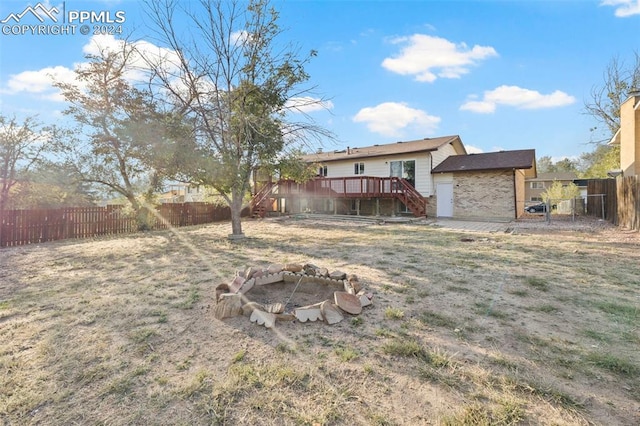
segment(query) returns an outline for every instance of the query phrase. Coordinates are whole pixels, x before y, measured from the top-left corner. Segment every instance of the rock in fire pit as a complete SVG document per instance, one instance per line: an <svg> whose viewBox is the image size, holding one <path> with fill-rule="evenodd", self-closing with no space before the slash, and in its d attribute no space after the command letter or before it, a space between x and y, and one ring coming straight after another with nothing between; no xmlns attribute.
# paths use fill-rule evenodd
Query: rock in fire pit
<svg viewBox="0 0 640 426"><path fill-rule="evenodd" d="M228 284L221 284L216 287L216 298L215 317L221 319L242 315L249 317L250 321L269 328L274 327L277 321L295 321L304 322L323 321L328 324L334 324L344 320L345 314L359 315L364 307L372 304L373 294L366 291L359 281L356 275L337 271L333 271L310 264L273 264L265 268L249 267L242 271L238 271L234 279Z"/></svg>

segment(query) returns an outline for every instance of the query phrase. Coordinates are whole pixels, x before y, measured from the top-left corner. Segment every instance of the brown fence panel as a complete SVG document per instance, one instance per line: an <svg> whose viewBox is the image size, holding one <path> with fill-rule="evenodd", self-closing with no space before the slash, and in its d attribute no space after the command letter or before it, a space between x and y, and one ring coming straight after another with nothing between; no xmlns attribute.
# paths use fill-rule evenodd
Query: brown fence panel
<svg viewBox="0 0 640 426"><path fill-rule="evenodd" d="M616 223L617 213L617 187L615 179L592 179L587 181L587 213L588 215L602 218L604 211L604 219Z"/></svg>
<svg viewBox="0 0 640 426"><path fill-rule="evenodd" d="M618 185L617 191L618 201L617 205L618 211L617 224L622 227L634 230L640 230L640 184L638 176L630 176L617 179Z"/></svg>
<svg viewBox="0 0 640 426"><path fill-rule="evenodd" d="M27 210L5 210L0 217L0 247L6 247L73 238L89 238L95 236L135 232L137 228L136 220L123 212L121 206L107 206L105 207L92 207ZM198 202L196 203L173 203L160 205L152 222L151 229L166 229L170 227L177 227L195 225L230 220L231 215L229 207ZM249 207L242 210L242 217L248 216L250 212Z"/></svg>

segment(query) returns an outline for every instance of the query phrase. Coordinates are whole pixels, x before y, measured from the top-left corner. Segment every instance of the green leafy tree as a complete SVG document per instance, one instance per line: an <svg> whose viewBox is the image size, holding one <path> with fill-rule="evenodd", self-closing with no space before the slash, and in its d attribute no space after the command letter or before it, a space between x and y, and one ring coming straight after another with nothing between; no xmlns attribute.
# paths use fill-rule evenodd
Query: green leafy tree
<svg viewBox="0 0 640 426"><path fill-rule="evenodd" d="M536 163L536 169L538 173L550 173L555 171L554 165L551 157L549 156L543 156L539 158L538 159Z"/></svg>
<svg viewBox="0 0 640 426"><path fill-rule="evenodd" d="M312 139L330 136L329 132L316 125L304 112L307 107L322 105L322 101L309 96L310 90L303 87L310 77L304 69L316 52L300 57L296 49L278 41L282 32L277 23L278 13L267 1L251 0L246 4L231 0L203 1L189 9L181 8L179 2L172 0L146 1L159 38L176 54L171 57L148 57L148 63L154 70L154 80L168 96L166 100L174 111L182 115L186 124L191 126L196 148L191 151L191 159L182 167L182 175L192 183L208 185L216 189L230 206L233 237L242 237L241 214L250 185L250 178L256 168L272 169L289 150ZM191 24L191 32L179 32L173 24L185 16ZM303 113L304 121L292 120L294 111Z"/></svg>
<svg viewBox="0 0 640 426"><path fill-rule="evenodd" d="M22 121L0 115L0 213L6 209L10 202L12 191L20 181L26 182L27 174L42 160L44 155L51 147L51 138L55 129L43 127L34 117L28 117Z"/></svg>
<svg viewBox="0 0 640 426"><path fill-rule="evenodd" d="M541 194L543 201L546 202L549 200L561 200L574 198L580 196L580 191L578 187L574 183L564 184L559 180L555 180L552 184L546 191Z"/></svg>
<svg viewBox="0 0 640 426"><path fill-rule="evenodd" d="M74 177L72 171L50 161L40 161L34 168L24 175L23 179L14 187L11 196L11 205L15 208L25 209L44 208L77 207L94 205L95 197L89 185Z"/></svg>
<svg viewBox="0 0 640 426"><path fill-rule="evenodd" d="M129 78L136 53L131 43L123 42L120 50L103 47L98 54L86 56L89 62L75 69L76 81L72 83L55 82L70 106L63 112L75 120L78 128L69 132L70 137L62 144L59 150L67 167L84 182L102 187L127 199L137 216L139 228L146 229L149 213L140 194L150 196L161 184L161 173L150 166L152 158L164 151L157 148L171 136L171 118L158 112L150 92L136 87Z"/></svg>
<svg viewBox="0 0 640 426"><path fill-rule="evenodd" d="M612 146L604 144L600 144L591 152L583 153L580 158L581 168L582 169L581 178L598 179L608 178L608 172L620 168L620 146Z"/></svg>
<svg viewBox="0 0 640 426"><path fill-rule="evenodd" d="M553 173L570 172L577 173L579 162L566 157L554 163L550 156L541 156L537 161L537 166L536 168L539 173Z"/></svg>
<svg viewBox="0 0 640 426"><path fill-rule="evenodd" d="M578 162L569 158L565 157L555 163L555 171L558 172L573 173L577 173L577 168Z"/></svg>

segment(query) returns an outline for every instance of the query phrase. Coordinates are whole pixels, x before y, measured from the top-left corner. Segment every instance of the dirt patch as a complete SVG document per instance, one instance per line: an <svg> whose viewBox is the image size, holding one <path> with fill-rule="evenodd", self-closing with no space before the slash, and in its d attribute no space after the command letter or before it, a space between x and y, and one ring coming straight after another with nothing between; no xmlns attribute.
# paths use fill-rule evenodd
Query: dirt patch
<svg viewBox="0 0 640 426"><path fill-rule="evenodd" d="M295 284L282 282L263 286L256 286L246 295L247 299L265 305L276 303L281 303L285 305L285 312L292 312L295 308L319 303L325 300L332 300L336 289L325 285L309 284L299 286L294 293Z"/></svg>

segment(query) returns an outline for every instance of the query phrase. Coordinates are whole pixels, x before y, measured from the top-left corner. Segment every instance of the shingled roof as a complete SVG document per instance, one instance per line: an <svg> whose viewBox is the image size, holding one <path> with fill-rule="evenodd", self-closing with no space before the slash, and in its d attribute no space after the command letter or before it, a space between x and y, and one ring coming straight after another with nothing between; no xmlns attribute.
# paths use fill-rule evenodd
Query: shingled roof
<svg viewBox="0 0 640 426"><path fill-rule="evenodd" d="M410 141L405 141L388 144L376 145L358 148L348 148L344 150L318 153L303 156L303 160L310 162L324 163L326 162L350 159L369 158L389 155L436 151L441 147L450 144L457 143L462 151L467 153L458 135L453 135L434 138L427 138Z"/></svg>
<svg viewBox="0 0 640 426"><path fill-rule="evenodd" d="M535 149L528 149L526 150L517 150L475 154L450 156L432 170L432 173L450 173L470 171L482 171L512 169L522 169L529 170L528 175L536 176L535 161Z"/></svg>

